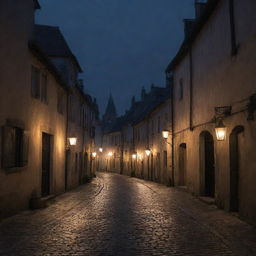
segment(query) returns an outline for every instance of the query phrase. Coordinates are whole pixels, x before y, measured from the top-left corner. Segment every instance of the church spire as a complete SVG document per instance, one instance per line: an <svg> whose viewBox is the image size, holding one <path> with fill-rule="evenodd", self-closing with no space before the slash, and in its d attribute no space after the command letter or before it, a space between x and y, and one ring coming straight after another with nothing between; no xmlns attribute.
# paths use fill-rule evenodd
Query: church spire
<svg viewBox="0 0 256 256"><path fill-rule="evenodd" d="M117 117L117 113L113 98L111 94L110 94L108 102L105 113L103 117L104 122L110 123L114 121Z"/></svg>

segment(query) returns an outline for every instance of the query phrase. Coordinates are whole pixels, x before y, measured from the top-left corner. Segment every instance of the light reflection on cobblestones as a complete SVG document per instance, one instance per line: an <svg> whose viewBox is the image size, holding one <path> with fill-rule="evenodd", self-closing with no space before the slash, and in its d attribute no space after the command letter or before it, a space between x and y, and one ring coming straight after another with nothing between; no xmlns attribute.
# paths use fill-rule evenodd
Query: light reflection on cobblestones
<svg viewBox="0 0 256 256"><path fill-rule="evenodd" d="M185 193L159 185L127 177L110 174L99 174L101 178L96 180L92 183L57 198L55 203L43 210L33 212L28 211L3 221L0 225L0 255L87 255L178 255L209 256L237 255L233 252L236 248L232 239L228 240L222 239L216 228L211 230L211 221L214 221L213 213L226 217L225 221L243 228L251 236L247 239L252 239L256 237L248 225L231 216L204 205ZM238 255L254 255L255 244L251 241L251 252L248 248L240 251ZM209 216L208 222L205 216Z"/></svg>

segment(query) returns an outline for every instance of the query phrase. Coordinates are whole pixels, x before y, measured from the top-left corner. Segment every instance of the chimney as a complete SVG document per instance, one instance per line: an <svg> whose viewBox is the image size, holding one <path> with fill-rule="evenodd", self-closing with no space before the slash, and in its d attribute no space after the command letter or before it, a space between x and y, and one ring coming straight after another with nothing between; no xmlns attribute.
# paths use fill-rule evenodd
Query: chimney
<svg viewBox="0 0 256 256"><path fill-rule="evenodd" d="M185 19L183 20L184 24L184 33L185 39L189 37L191 34L194 27L195 19Z"/></svg>
<svg viewBox="0 0 256 256"><path fill-rule="evenodd" d="M205 9L206 3L208 2L204 1L195 0L195 15L196 19L200 18Z"/></svg>

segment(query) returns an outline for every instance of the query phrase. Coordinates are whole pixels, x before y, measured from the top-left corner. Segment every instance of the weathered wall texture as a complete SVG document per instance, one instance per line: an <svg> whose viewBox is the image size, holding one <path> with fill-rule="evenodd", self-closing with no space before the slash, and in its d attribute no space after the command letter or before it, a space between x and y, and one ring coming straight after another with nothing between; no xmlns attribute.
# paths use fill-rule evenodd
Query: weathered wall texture
<svg viewBox="0 0 256 256"><path fill-rule="evenodd" d="M43 64L38 61L29 51L28 46L28 42L31 38L34 23L34 8L33 1L2 1L0 9L0 26L3 33L1 38L0 47L1 60L2 62L0 72L0 124L1 128L9 123L24 129L28 135L29 141L28 161L27 166L10 169L0 169L0 217L5 216L13 213L21 209L27 208L32 194L41 195L41 177L42 173L41 169L42 163L41 159L42 151L42 132L52 135L52 157L51 166L50 189L50 193L59 193L64 191L65 137L65 126L66 120L64 115L57 114L57 92L64 89L56 82L54 77L50 74ZM47 75L48 81L48 100L47 104L43 103L38 99L34 99L31 95L31 65L36 66ZM1 130L1 145L5 139ZM1 146L1 159L3 155Z"/></svg>
<svg viewBox="0 0 256 256"><path fill-rule="evenodd" d="M97 117L96 104L89 95L85 95L78 81L76 65L66 57L58 58L55 64L66 64L65 68L67 86L62 80L61 74L54 69L50 63L46 53L42 54L41 49L31 49L29 42L34 39L33 35L34 25L34 0L12 0L0 2L0 27L2 34L0 42L0 57L1 61L0 76L0 157L1 161L0 174L0 218L14 213L20 210L28 208L31 197L41 198L49 195L58 194L83 183L93 176L96 167L91 158L91 154L94 150L94 129ZM35 96L35 89L32 90L32 82L37 77L32 70L32 65L39 72L40 88ZM77 137L77 145L69 148L67 137ZM46 76L47 91L43 90L43 82ZM42 175L46 165L50 175ZM47 94L46 100L42 95ZM42 145L49 145L48 149Z"/></svg>
<svg viewBox="0 0 256 256"><path fill-rule="evenodd" d="M192 66L192 81L193 85L192 94L193 101L192 108L192 124L193 130L189 130L190 75L189 54L174 68L174 119L175 129L174 133L175 139L175 180L178 185L180 166L180 146L186 143L186 184L190 192L200 195L205 195L206 187L205 180L204 145L202 132L207 131L213 136L214 144L215 191L214 196L218 205L227 210L232 210L232 200L237 196L239 204L238 210L241 216L252 222L256 223L256 198L253 196L256 192L254 181L256 177L256 163L254 155L256 138L256 121L249 121L247 107L249 103L249 97L256 93L255 73L256 63L255 45L256 41L256 18L255 14L256 2L249 0L242 1L234 0L235 31L237 42L238 53L232 56L229 8L229 0L222 0L219 4L191 46ZM214 128L215 107L223 106L232 106L232 113L223 120L227 130L227 136L225 141L217 141ZM236 186L233 179L231 167L234 163L234 159L239 159L236 162L239 179L236 191L237 195L232 192L232 186ZM231 133L236 135L236 158L231 157L232 149ZM180 79L183 79L184 93L183 99L179 101ZM241 128L234 130L237 126Z"/></svg>

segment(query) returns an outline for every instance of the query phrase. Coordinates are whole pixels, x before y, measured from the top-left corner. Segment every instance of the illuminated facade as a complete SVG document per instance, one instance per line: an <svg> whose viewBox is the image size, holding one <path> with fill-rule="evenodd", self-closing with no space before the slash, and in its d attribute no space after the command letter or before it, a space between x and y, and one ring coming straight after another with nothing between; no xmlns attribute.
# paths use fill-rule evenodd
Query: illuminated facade
<svg viewBox="0 0 256 256"><path fill-rule="evenodd" d="M38 25L34 25L34 11L40 7L37 1L12 1L2 1L0 11L2 19L0 26L5 35L0 42L0 50L3 63L0 73L1 81L0 91L1 157L0 180L0 217L11 215L18 211L30 207L42 207L50 196L62 193L66 190L82 183L92 176L95 168L90 160L90 156L94 146L94 128L97 117L97 106L90 96L83 93L81 85L77 79L77 71L81 72L78 62L68 56L51 56L54 52L49 53L48 50L52 50L45 41L41 41L38 32ZM65 72L59 69L58 63L66 62L69 67ZM52 32L56 33L56 28L41 26L49 28ZM52 35L48 40L55 40Z"/></svg>
<svg viewBox="0 0 256 256"><path fill-rule="evenodd" d="M210 198L221 208L231 211L238 212L240 216L256 224L256 201L255 197L256 189L254 184L256 165L254 154L256 133L255 112L255 95L256 91L255 76L255 55L254 46L256 42L256 18L255 14L256 2L249 0L242 1L236 0L231 1L225 0L209 0L207 4L202 4L203 10L194 22L193 28L186 37L178 53L167 68L167 76L173 80L173 112L174 170L174 181L175 185L187 186L188 191L196 195Z"/></svg>
<svg viewBox="0 0 256 256"><path fill-rule="evenodd" d="M115 119L103 135L103 146L106 151L105 155L103 155L103 170L115 172L131 176L148 179L167 184L170 182L170 154L171 150L169 141L165 141L162 137L162 130L170 127L170 87L163 88L152 86L151 90L148 94L142 88L141 99L137 103L133 97L131 108L127 111L125 115ZM114 155L108 155L107 152L112 152Z"/></svg>

